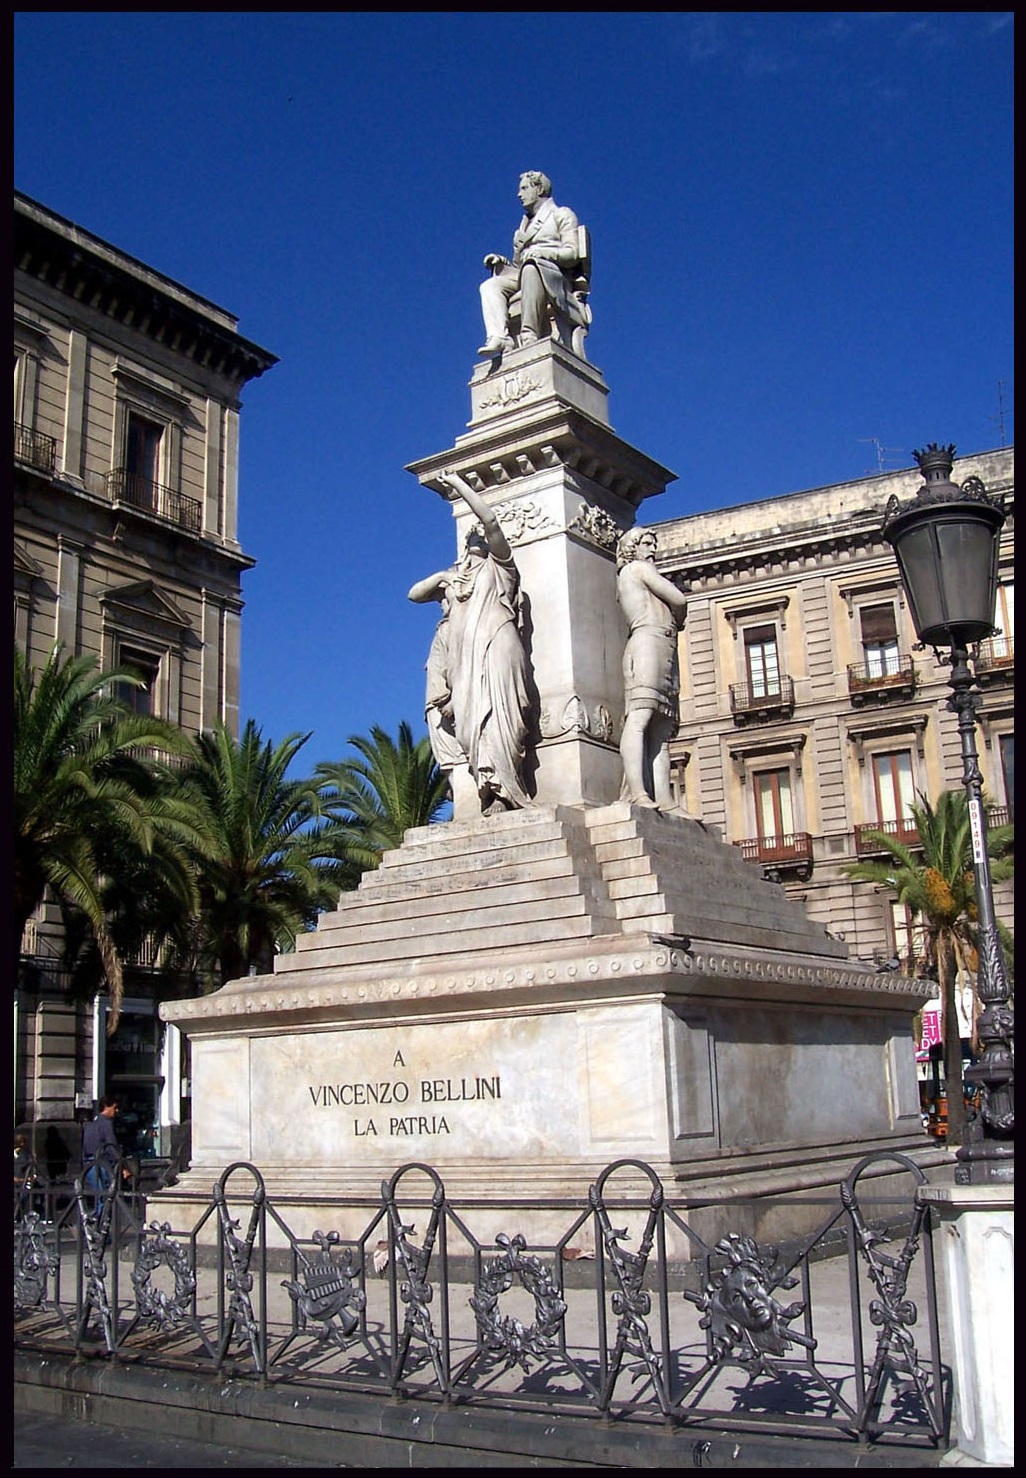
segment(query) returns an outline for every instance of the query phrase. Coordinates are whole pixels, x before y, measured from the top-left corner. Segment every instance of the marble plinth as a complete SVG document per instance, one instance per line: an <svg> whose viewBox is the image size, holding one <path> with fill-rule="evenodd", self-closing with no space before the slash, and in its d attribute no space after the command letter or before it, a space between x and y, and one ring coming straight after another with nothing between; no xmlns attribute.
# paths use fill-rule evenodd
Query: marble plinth
<svg viewBox="0 0 1026 1478"><path fill-rule="evenodd" d="M480 1196L583 1193L602 1166L621 1157L645 1160L673 1187L717 1186L741 1196L810 1190L837 1182L868 1147L922 1148L910 1021L923 996L921 984L854 961L783 892L699 823L618 804L602 807L549 807L415 830L267 976L237 980L211 996L161 1007L192 1040L193 1167L175 1194L206 1193L225 1166L240 1159L257 1164L278 1197L370 1193L400 1164L416 1161L436 1166L452 1192Z"/></svg>
<svg viewBox="0 0 1026 1478"><path fill-rule="evenodd" d="M1014 1465L1014 1214L1012 1185L922 1187L919 1198L933 1206L940 1222L940 1251L945 1263L945 1281L953 1340L952 1357L954 1393L955 1461L1005 1467Z"/></svg>

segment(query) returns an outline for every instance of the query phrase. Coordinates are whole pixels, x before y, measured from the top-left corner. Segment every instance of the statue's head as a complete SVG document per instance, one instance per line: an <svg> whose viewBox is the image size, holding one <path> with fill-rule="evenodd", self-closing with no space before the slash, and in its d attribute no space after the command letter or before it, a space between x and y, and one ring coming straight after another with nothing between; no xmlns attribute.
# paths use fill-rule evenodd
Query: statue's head
<svg viewBox="0 0 1026 1478"><path fill-rule="evenodd" d="M521 191L526 184L534 193L536 197L549 197L552 193L552 183L548 176L538 171L528 171L521 174L519 183Z"/></svg>
<svg viewBox="0 0 1026 1478"><path fill-rule="evenodd" d="M464 548L465 555L474 558L483 558L488 556L490 551L483 529L479 523L475 523L470 529L466 536Z"/></svg>
<svg viewBox="0 0 1026 1478"><path fill-rule="evenodd" d="M634 559L647 558L654 555L657 543L655 532L650 529L642 527L635 527L622 535L618 541L616 555L618 571ZM650 547L643 548L643 544Z"/></svg>

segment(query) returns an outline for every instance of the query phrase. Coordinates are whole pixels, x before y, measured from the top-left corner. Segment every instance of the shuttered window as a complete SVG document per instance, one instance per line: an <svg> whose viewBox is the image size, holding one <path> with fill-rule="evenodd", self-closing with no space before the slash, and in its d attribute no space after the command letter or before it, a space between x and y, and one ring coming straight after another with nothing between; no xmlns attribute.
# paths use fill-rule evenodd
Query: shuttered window
<svg viewBox="0 0 1026 1478"><path fill-rule="evenodd" d="M883 677L898 673L900 666L895 608L892 603L860 607L859 613L864 657L868 677Z"/></svg>

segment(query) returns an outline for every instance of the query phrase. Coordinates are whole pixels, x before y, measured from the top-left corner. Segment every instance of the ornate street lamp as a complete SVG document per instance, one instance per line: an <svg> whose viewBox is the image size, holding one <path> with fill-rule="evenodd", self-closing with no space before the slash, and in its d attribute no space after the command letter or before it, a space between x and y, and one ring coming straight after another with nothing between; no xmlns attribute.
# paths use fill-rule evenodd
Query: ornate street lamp
<svg viewBox="0 0 1026 1478"><path fill-rule="evenodd" d="M893 496L884 511L883 534L894 549L919 639L935 649L948 648L951 667L949 709L957 714L971 831L978 916L979 961L976 991L983 1006L977 1027L982 1049L980 1061L966 1070L966 1078L981 1087L981 1113L970 1122L968 1141L957 1151L956 1184L1013 1180L1014 1084L1013 1017L995 917L975 728L980 700L969 664L969 648L993 633L998 573L999 534L1005 519L1003 495L989 495L980 479L972 476L960 487L951 481L955 447L932 444L913 454L926 482L904 506Z"/></svg>

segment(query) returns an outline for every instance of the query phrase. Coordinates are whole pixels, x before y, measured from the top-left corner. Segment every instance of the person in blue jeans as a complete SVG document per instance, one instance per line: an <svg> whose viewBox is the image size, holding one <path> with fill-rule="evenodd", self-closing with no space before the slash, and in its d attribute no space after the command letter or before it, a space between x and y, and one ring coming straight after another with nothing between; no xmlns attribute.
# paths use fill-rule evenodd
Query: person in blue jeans
<svg viewBox="0 0 1026 1478"><path fill-rule="evenodd" d="M83 1132L82 1153L84 1174L82 1183L96 1198L96 1217L100 1216L103 1210L104 1194L113 1182L120 1163L121 1153L112 1124L119 1108L116 1097L108 1093L100 1097L97 1116L86 1125ZM122 1174L127 1178L127 1167L122 1167Z"/></svg>

